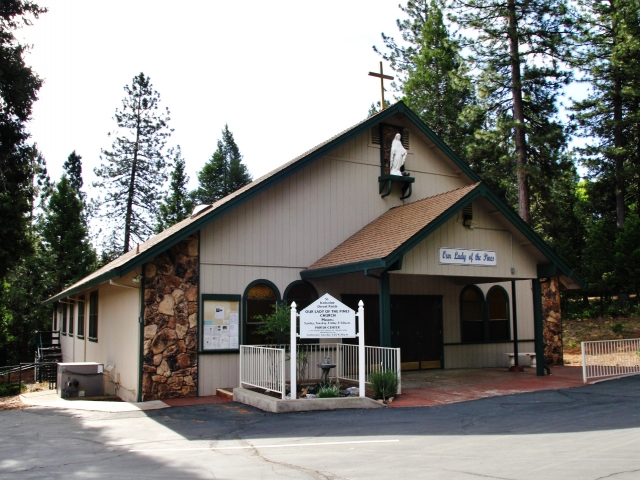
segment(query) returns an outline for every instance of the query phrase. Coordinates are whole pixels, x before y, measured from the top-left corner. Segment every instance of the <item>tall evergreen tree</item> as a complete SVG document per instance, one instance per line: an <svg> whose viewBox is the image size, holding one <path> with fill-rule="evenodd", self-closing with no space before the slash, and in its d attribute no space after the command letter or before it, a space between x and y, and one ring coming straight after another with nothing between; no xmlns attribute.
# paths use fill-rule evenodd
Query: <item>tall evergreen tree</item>
<svg viewBox="0 0 640 480"><path fill-rule="evenodd" d="M583 136L589 139L589 143L581 150L583 163L594 180L610 191L607 195L611 202L611 208L615 213L617 228L623 229L629 204L638 205L640 190L640 93L640 3L636 0L613 0L606 2L580 2L581 23L585 26L581 40L582 47L579 51L576 64L580 67L591 87L588 97L574 105L575 116Z"/></svg>
<svg viewBox="0 0 640 480"><path fill-rule="evenodd" d="M84 213L84 204L79 190L74 187L80 183L77 176L81 171L81 166L74 151L73 157L75 162L65 163L66 171L52 190L46 209L42 230L42 238L46 249L51 258L51 267L54 273L56 284L56 291L60 291L70 284L87 275L95 265L96 260L95 253L89 241L87 226Z"/></svg>
<svg viewBox="0 0 640 480"><path fill-rule="evenodd" d="M32 179L38 166L33 147L28 144L29 135L26 128L26 123L31 115L32 105L42 84L41 80L23 60L27 47L19 43L13 34L20 24L29 24L29 17L37 18L46 10L29 1L14 0L3 2L0 11L0 220L0 279L4 278L9 268L17 263L21 257L32 251L32 243L28 240L29 214L34 193Z"/></svg>
<svg viewBox="0 0 640 480"><path fill-rule="evenodd" d="M187 218L191 213L193 209L193 202L189 196L187 189L187 185L189 178L185 171L185 160L182 158L180 146L176 148L173 164L174 168L171 174L170 189L169 193L163 200L159 208L159 213L157 219L156 234Z"/></svg>
<svg viewBox="0 0 640 480"><path fill-rule="evenodd" d="M124 88L127 95L123 100L123 110L116 110L115 119L120 130L112 146L112 151L102 151L106 161L94 173L101 179L93 185L106 191L106 195L99 203L102 208L102 216L110 220L116 232L122 232L123 253L127 253L135 239L143 241L153 232L153 221L158 213L158 206L163 194L163 187L166 176L166 160L163 150L172 131L168 126L169 110L159 111L160 94L154 90L149 77L141 73L133 78L131 86L127 85Z"/></svg>
<svg viewBox="0 0 640 480"><path fill-rule="evenodd" d="M75 149L69 156L63 165L65 171L69 181L70 186L80 195L82 196L81 190L83 186L82 171L82 157L76 153Z"/></svg>
<svg viewBox="0 0 640 480"><path fill-rule="evenodd" d="M458 42L451 36L444 22L442 0L409 0L406 7L399 7L409 18L396 21L403 40L402 44L397 43L392 37L382 34L382 39L388 51L381 53L397 74L397 81L391 85L402 93L404 102L417 113L432 130L453 148L462 153L465 141L477 125L470 125L462 114L465 108L473 102L474 94L464 61L460 55Z"/></svg>
<svg viewBox="0 0 640 480"><path fill-rule="evenodd" d="M232 134L226 124L222 132L222 139L217 141L217 148L210 159L198 174L199 187L192 194L194 200L201 204L211 204L241 188L251 182L252 178L247 168L242 162L242 156Z"/></svg>
<svg viewBox="0 0 640 480"><path fill-rule="evenodd" d="M473 33L465 44L481 74L478 89L485 109L493 117L492 121L511 132L514 146L506 151L513 151L518 198L518 212L527 223L531 223L530 184L531 177L539 167L532 159L533 138L542 131L554 143L558 141L559 123L554 121L555 105L558 92L570 79L569 69L562 68L561 61L569 56L565 38L572 34L574 27L569 16L566 0L530 0L523 2L495 0L453 0L452 6L456 13L451 18L465 29ZM554 145L538 144L539 151L552 150Z"/></svg>

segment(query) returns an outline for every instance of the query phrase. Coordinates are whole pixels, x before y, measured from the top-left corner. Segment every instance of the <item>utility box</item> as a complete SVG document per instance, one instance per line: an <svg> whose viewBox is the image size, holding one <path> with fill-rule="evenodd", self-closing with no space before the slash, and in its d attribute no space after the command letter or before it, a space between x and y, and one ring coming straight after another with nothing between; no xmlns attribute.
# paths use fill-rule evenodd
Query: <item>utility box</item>
<svg viewBox="0 0 640 480"><path fill-rule="evenodd" d="M91 397L104 395L103 377L104 369L104 365L93 362L78 362L76 363L58 363L57 372L57 392L60 398Z"/></svg>

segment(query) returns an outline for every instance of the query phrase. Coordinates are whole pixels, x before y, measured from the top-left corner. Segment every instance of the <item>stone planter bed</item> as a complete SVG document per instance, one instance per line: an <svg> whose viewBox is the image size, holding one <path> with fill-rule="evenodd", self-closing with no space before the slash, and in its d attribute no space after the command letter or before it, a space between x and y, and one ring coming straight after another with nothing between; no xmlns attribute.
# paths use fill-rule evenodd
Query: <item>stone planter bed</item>
<svg viewBox="0 0 640 480"><path fill-rule="evenodd" d="M233 389L233 400L248 405L273 413L298 412L326 410L368 408L384 408L386 405L367 397L349 397L301 399L283 399L255 391L240 387Z"/></svg>

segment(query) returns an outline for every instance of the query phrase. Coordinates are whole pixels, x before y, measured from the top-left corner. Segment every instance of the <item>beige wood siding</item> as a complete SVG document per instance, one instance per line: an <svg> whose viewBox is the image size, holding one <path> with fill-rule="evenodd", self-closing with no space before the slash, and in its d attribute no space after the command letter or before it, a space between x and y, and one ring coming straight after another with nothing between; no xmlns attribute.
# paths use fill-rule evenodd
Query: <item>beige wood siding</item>
<svg viewBox="0 0 640 480"><path fill-rule="evenodd" d="M392 207L464 186L469 182L441 152L411 128L411 143L405 167L416 178L411 199L400 201L397 191L382 200L378 192L380 148L370 144L368 132L352 140L250 200L202 229L200 233L200 294L243 294L248 284L257 279L265 279L274 283L282 296L289 283L300 279L300 272L370 222ZM422 263L424 255L422 243L406 256L402 274L392 273L391 294L443 295L444 343L460 342L459 295L464 283L441 275L467 275L471 284L480 273L475 271L425 271ZM200 354L198 358L198 395L213 395L218 388L239 386L239 354ZM319 294L328 293L338 298L343 294L378 294L378 281L360 274L350 274L312 281ZM478 229L475 233L479 246L463 244L461 238L443 246L499 249L499 263L510 270L510 255L505 257L506 245L510 246L508 233L482 231ZM494 228L506 228L488 214L480 211L476 220ZM520 323L529 321L533 316L522 313ZM531 266L522 260L521 276ZM497 347L484 345L478 349L492 351ZM502 269L495 276L506 275ZM458 224L448 228L463 228Z"/></svg>
<svg viewBox="0 0 640 480"><path fill-rule="evenodd" d="M368 132L351 141L210 224L201 231L200 261L205 264L228 265L294 267L301 269L307 267L357 231L392 207L402 204L397 193L383 199L378 192L379 160L379 146L368 146ZM412 135L412 145L407 165L416 178L413 195L407 202L464 186L464 181L431 149L416 135ZM202 293L214 293L203 289Z"/></svg>
<svg viewBox="0 0 640 480"><path fill-rule="evenodd" d="M105 393L116 394L126 401L137 401L138 375L140 365L139 354L140 350L139 341L140 290L136 288L126 288L105 283L98 287L98 342L88 341L89 291L82 292L86 299L85 322L85 340L76 338L77 328L77 307L74 316L74 337L62 337L62 352L64 362L94 362L116 366L112 372L113 380L108 379L105 375ZM137 274L133 272L125 277L113 280L118 283L131 284L130 278ZM117 390L114 382L119 379L120 383Z"/></svg>
<svg viewBox="0 0 640 480"><path fill-rule="evenodd" d="M537 261L526 248L522 246L519 237L504 227L503 223L498 221L497 214L490 214L480 202L473 202L473 219L476 225L473 229L464 227L459 216L455 216L405 255L400 273L405 274L418 274L492 278L535 278L537 274ZM497 267L450 265L440 265L439 260L439 247L487 250L495 250L497 255ZM511 270L513 264L516 273L512 275Z"/></svg>

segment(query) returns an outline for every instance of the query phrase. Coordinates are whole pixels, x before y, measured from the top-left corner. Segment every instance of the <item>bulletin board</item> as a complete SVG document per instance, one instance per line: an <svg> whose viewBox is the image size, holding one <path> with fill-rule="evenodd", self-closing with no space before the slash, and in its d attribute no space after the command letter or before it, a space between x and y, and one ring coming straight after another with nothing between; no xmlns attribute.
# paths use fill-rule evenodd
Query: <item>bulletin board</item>
<svg viewBox="0 0 640 480"><path fill-rule="evenodd" d="M201 324L201 352L238 352L240 343L240 295L202 295Z"/></svg>

